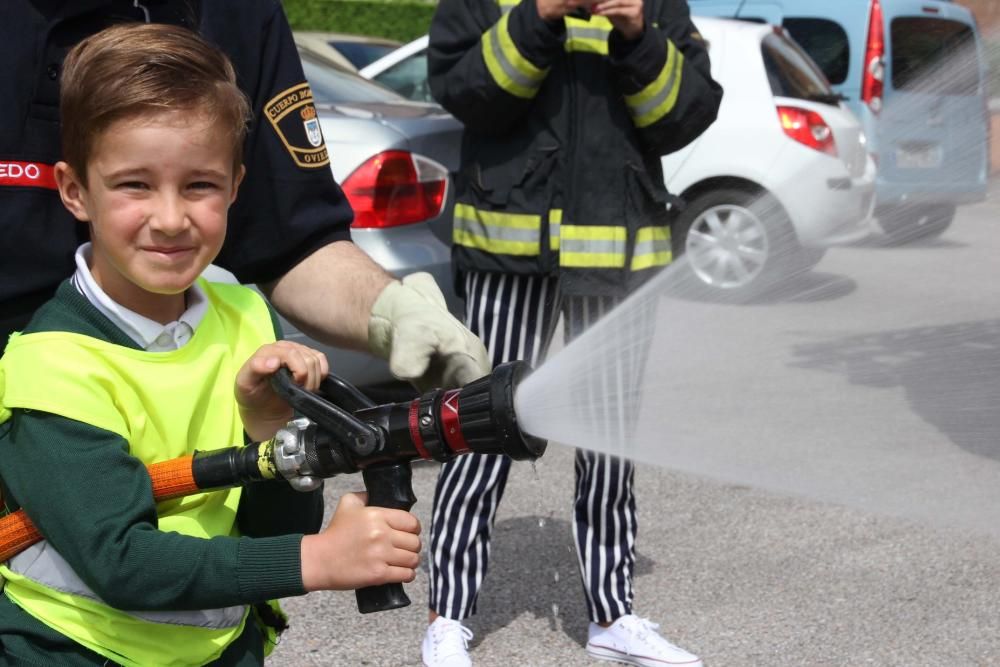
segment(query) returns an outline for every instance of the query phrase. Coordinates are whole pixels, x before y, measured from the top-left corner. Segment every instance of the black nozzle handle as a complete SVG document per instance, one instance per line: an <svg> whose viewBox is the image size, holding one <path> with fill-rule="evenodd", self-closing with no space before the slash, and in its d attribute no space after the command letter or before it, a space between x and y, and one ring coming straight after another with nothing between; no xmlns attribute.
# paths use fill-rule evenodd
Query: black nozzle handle
<svg viewBox="0 0 1000 667"><path fill-rule="evenodd" d="M363 470L363 478L368 494L368 506L376 506L409 511L416 501L412 486L412 474L409 462L398 462L371 466ZM356 590L357 605L360 613L369 613L407 607L411 602L400 583L367 587Z"/></svg>
<svg viewBox="0 0 1000 667"><path fill-rule="evenodd" d="M382 433L370 424L363 422L345 409L329 400L330 398L347 400L353 405L357 402L373 403L351 385L332 374L322 381L321 388L327 388L334 392L335 396L329 397L308 391L294 382L291 372L283 366L271 376L270 381L273 390L298 412L312 420L328 433L341 445L353 450L375 451L382 443Z"/></svg>

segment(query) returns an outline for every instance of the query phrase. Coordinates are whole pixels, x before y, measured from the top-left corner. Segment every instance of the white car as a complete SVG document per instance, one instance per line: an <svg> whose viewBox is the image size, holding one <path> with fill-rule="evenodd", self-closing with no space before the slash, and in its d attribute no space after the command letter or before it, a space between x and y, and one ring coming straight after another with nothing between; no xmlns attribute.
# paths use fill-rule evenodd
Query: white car
<svg viewBox="0 0 1000 667"><path fill-rule="evenodd" d="M382 84L409 99L428 102L433 101L428 84L427 61L428 36L424 35L407 43L367 65L359 69L359 75Z"/></svg>
<svg viewBox="0 0 1000 667"><path fill-rule="evenodd" d="M685 267L699 292L740 300L754 297L789 274L810 269L821 260L827 247L862 240L875 228L872 217L876 168L859 121L841 101L810 57L782 29L770 25L694 16L695 25L709 46L713 76L722 84L725 92L717 121L693 144L662 159L665 185L682 200L673 228L675 256L686 255ZM420 37L362 69L359 73L413 99L429 99L426 63L427 37Z"/></svg>
<svg viewBox="0 0 1000 667"><path fill-rule="evenodd" d="M684 202L673 229L675 254L687 255L686 265L705 289L737 298L756 295L790 273L807 270L819 262L828 246L859 241L872 232L876 169L859 121L833 91L816 65L782 29L765 24L695 17L696 26L709 45L713 76L725 90L717 121L691 145L662 159L665 185Z"/></svg>

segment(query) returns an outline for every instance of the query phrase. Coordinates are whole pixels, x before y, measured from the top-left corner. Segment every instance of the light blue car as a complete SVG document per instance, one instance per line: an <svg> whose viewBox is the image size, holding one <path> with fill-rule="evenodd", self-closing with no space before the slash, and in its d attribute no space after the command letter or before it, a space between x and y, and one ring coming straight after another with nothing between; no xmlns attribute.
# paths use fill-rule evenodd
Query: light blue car
<svg viewBox="0 0 1000 667"><path fill-rule="evenodd" d="M948 0L688 0L692 14L758 21L782 26L822 68L835 91L846 97L845 103L860 118L878 166L876 216L884 232L896 242L938 235L950 226L958 205L980 201L986 196L990 164L988 95L985 57L974 18L969 10Z"/></svg>

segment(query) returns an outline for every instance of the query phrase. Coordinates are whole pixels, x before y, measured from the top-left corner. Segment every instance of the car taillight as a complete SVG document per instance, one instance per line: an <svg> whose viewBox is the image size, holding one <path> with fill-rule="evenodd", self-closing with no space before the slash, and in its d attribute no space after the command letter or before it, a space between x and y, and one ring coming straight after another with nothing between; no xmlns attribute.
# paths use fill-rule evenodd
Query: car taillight
<svg viewBox="0 0 1000 667"><path fill-rule="evenodd" d="M353 228L383 228L410 224L429 220L439 215L445 203L448 179L447 169L435 161L406 151L392 150L377 154L361 165L346 178L341 186L355 213Z"/></svg>
<svg viewBox="0 0 1000 667"><path fill-rule="evenodd" d="M865 55L862 88L862 100L874 114L879 114L883 106L883 102L885 71L885 47L883 14L880 0L872 0L870 8L868 37Z"/></svg>
<svg viewBox="0 0 1000 667"><path fill-rule="evenodd" d="M778 106L777 110L782 128L789 137L809 147L832 156L837 156L837 149L833 132L820 114L814 111L787 106Z"/></svg>

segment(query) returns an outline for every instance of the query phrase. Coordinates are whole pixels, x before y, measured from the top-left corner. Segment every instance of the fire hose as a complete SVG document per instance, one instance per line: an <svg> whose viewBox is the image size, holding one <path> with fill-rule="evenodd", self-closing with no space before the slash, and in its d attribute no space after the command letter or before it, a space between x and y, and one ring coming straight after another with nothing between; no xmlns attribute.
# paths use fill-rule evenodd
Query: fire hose
<svg viewBox="0 0 1000 667"><path fill-rule="evenodd" d="M525 361L503 363L489 375L455 390L434 389L410 401L378 405L354 386L333 374L326 376L315 394L295 384L286 368L272 376L272 386L299 414L267 441L208 451L148 465L155 501L270 480L287 480L294 489L305 492L318 488L324 478L361 471L371 506L408 510L415 504L410 462L419 459L443 462L467 453L504 454L516 460L534 460L543 454L548 442L520 431L514 409L514 391L529 369ZM22 509L0 518L0 561L5 561L44 538ZM361 614L409 606L410 602L401 584L386 584L356 590L357 604Z"/></svg>

